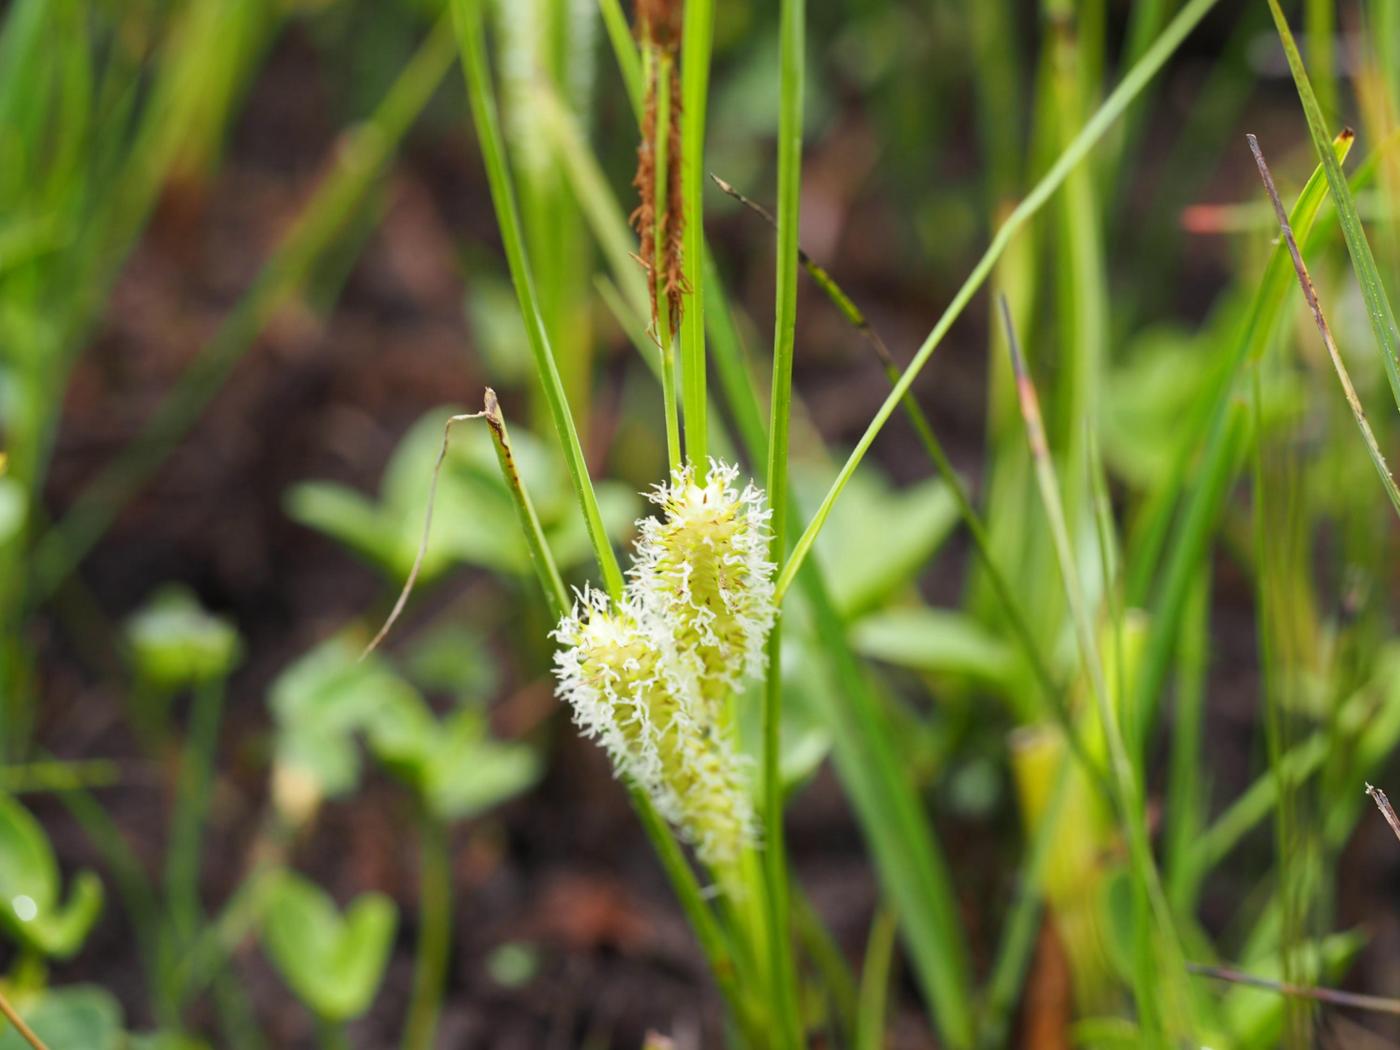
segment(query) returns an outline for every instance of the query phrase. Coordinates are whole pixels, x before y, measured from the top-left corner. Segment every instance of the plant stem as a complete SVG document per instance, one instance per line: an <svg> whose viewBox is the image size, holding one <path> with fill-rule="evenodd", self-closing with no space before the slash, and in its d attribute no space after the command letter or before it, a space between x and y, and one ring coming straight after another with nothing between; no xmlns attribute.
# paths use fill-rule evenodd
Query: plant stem
<svg viewBox="0 0 1400 1050"><path fill-rule="evenodd" d="M445 987L451 939L451 875L447 825L430 814L424 813L421 819L419 925L412 995L405 1024L402 1042L403 1050L432 1050Z"/></svg>
<svg viewBox="0 0 1400 1050"><path fill-rule="evenodd" d="M1314 147L1324 171L1373 331L1396 405L1400 409L1400 329L1339 160L1330 144L1331 136L1288 23L1277 0L1267 0L1282 43L1306 119Z"/></svg>
<svg viewBox="0 0 1400 1050"><path fill-rule="evenodd" d="M688 0L684 3L681 66L682 111L681 115L682 167L681 181L685 212L683 272L687 289L681 336L683 408L686 457L701 471L708 457L704 290L703 164L709 72L712 45L714 10L713 0Z"/></svg>
<svg viewBox="0 0 1400 1050"><path fill-rule="evenodd" d="M1215 5L1218 0L1190 0L1090 118L1042 178L1002 223L994 238L927 337L896 386L882 403L841 469L781 571L776 587L779 600L790 586L835 503L881 430L941 341L986 280L1019 229L1035 215L1166 62L1189 33Z"/></svg>
<svg viewBox="0 0 1400 1050"><path fill-rule="evenodd" d="M805 0L783 0L781 7L781 85L778 148L778 197L775 324L766 482L772 513L772 561L780 565L787 547L789 437L796 312L801 165ZM764 856L768 906L767 927L770 977L779 1026L786 1045L800 1046L803 1038L797 1012L796 979L791 949L787 867L783 829L783 790L780 759L782 696L781 638L783 621L777 620L768 640L768 664L763 712L763 788Z"/></svg>
<svg viewBox="0 0 1400 1050"><path fill-rule="evenodd" d="M318 1038L322 1050L349 1050L350 1045L344 1023L317 1016L316 1022Z"/></svg>
<svg viewBox="0 0 1400 1050"><path fill-rule="evenodd" d="M0 992L0 1013L15 1029L21 1037L35 1050L47 1050L46 1046L35 1032L27 1024L11 1004L1 989Z"/></svg>
<svg viewBox="0 0 1400 1050"><path fill-rule="evenodd" d="M485 390L483 415L490 428L497 457L505 482L512 495L519 523L528 545L532 561L552 611L556 617L564 617L570 606L568 593L552 554L537 513L516 464L504 418L495 391L489 387Z"/></svg>
<svg viewBox="0 0 1400 1050"><path fill-rule="evenodd" d="M1144 1023L1151 1031L1163 1023L1164 1015L1176 1024L1191 1025L1184 995L1176 994L1168 1004L1161 1001L1163 990L1155 981L1164 982L1170 992L1182 991L1174 987L1180 950L1151 855L1138 779L1125 743L1116 706L1106 684L1094 632L1074 555L1054 467L1049 454L1036 393L1023 362L1012 326L1009 306L1003 297L1001 306L1039 491L1043 501L1084 671L1094 698L1107 747L1117 810L1128 848L1134 883L1142 908L1150 907L1159 929L1160 942L1172 956L1167 974L1157 973L1150 964L1135 966L1135 993Z"/></svg>
<svg viewBox="0 0 1400 1050"><path fill-rule="evenodd" d="M199 884L201 835L207 811L215 764L218 736L225 691L223 679L202 683L195 691L189 734L185 745L182 777L172 820L171 843L166 869L166 891L169 896L172 928L177 940L183 943L192 935L199 922Z"/></svg>
<svg viewBox="0 0 1400 1050"><path fill-rule="evenodd" d="M467 84L469 98L507 261L537 372L608 593L617 601L623 591L623 578L617 558L608 540L576 427L542 317L525 248L515 193L508 167L486 52L481 0L452 0L452 11Z"/></svg>
<svg viewBox="0 0 1400 1050"><path fill-rule="evenodd" d="M652 196L654 216L652 235L652 294L654 332L660 356L666 440L670 470L674 472L682 466L681 441L677 400L675 354L676 336L673 329L669 298L667 294L666 234L667 222L664 217L670 206L668 164L681 158L669 158L670 125L674 117L670 109L673 57L662 49L648 46L644 52L644 68L651 79L654 101L653 141L651 145L654 159Z"/></svg>

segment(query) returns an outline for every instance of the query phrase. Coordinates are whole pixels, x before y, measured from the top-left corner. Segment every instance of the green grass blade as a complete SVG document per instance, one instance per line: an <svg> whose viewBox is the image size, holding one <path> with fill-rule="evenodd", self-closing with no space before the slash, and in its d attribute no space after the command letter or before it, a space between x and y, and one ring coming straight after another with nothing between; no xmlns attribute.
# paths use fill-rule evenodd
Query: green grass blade
<svg viewBox="0 0 1400 1050"><path fill-rule="evenodd" d="M890 973L897 929L896 917L889 908L881 907L877 912L870 931L861 978L855 1039L855 1050L882 1050L886 1045L885 1025Z"/></svg>
<svg viewBox="0 0 1400 1050"><path fill-rule="evenodd" d="M1368 454L1396 513L1400 516L1400 492L1368 421L1344 361L1337 347L1318 301L1316 290L1303 258L1256 138L1252 134L1247 137L1278 220L1301 288L1341 385L1346 401L1361 434Z"/></svg>
<svg viewBox="0 0 1400 1050"><path fill-rule="evenodd" d="M1323 167L1372 327L1396 404L1400 409L1400 330L1357 210L1354 198L1334 151L1329 146L1330 138L1322 112L1291 31L1277 0L1268 0L1304 112L1315 149Z"/></svg>
<svg viewBox="0 0 1400 1050"><path fill-rule="evenodd" d="M1148 949L1138 951L1134 974L1139 1023L1152 1034L1190 1024L1189 1014L1181 1008L1189 1001L1182 981L1184 970L1170 914L1161 891L1148 836L1140 782L1127 750L1116 705L1106 682L1087 599L1084 595L1055 469L1049 453L1035 389L1023 364L1011 324L1010 308L1004 299L1001 305L1035 472L1074 629L1081 662L1092 693L1107 746L1115 805L1127 844L1138 908L1144 919L1150 907L1156 931L1142 930ZM1165 970L1153 956L1164 955Z"/></svg>
<svg viewBox="0 0 1400 1050"><path fill-rule="evenodd" d="M608 593L617 601L623 590L622 572L606 533L576 427L547 334L526 255L515 193L508 167L487 57L481 0L452 0L451 6L473 114L501 236L539 378Z"/></svg>
<svg viewBox="0 0 1400 1050"><path fill-rule="evenodd" d="M599 0L600 13L634 114L640 119L643 107L644 83L642 70L637 50L632 41L631 30L619 0Z"/></svg>
<svg viewBox="0 0 1400 1050"><path fill-rule="evenodd" d="M848 643L847 626L836 611L817 566L811 565L800 575L801 593L812 611L822 651L839 686L824 716L831 729L835 766L875 859L881 883L899 918L902 938L929 1013L945 1045L960 1050L974 1045L975 1021L971 1006L970 954L959 924L959 910L946 860L924 813L920 798L897 756L894 737L878 698ZM766 448L760 410L752 383L737 383L725 392L734 398L730 411L758 432L759 439L746 447L751 461L762 461ZM716 340L711 346L718 359L742 351L737 338ZM718 364L719 374L744 375L748 367L742 360ZM710 291L727 317L721 282L714 280ZM796 542L796 521L789 518L788 543Z"/></svg>
<svg viewBox="0 0 1400 1050"><path fill-rule="evenodd" d="M1154 502L1146 536L1134 554L1128 588L1129 605L1145 605L1159 552L1171 537L1159 584L1151 598L1154 625L1133 690L1134 725L1145 731L1154 721L1152 713L1175 654L1177 630L1194 580L1220 516L1227 493L1243 465L1249 426L1245 408L1235 393L1238 374L1246 361L1258 358L1277 331L1283 315L1291 269L1286 247L1279 243L1271 253L1262 279L1210 398L1215 405L1204 419L1209 432L1196 474L1197 482L1181 512L1180 522L1173 529L1175 496ZM1289 223L1300 236L1308 236L1325 198L1325 173L1320 169L1312 175L1294 205ZM1166 488L1177 493L1185 486L1198 442L1194 438L1182 445ZM1352 145L1353 137L1344 131L1332 145L1343 158ZM1141 753L1142 740L1131 741L1135 755Z"/></svg>
<svg viewBox="0 0 1400 1050"><path fill-rule="evenodd" d="M829 489L780 574L776 587L780 597L790 585L835 503L886 422L951 327L981 287L1019 229L1037 213L1155 75L1191 31L1211 9L1218 0L1190 0L1138 62L1133 66L1043 177L1002 223L991 243L919 349L902 378L878 410Z"/></svg>
<svg viewBox="0 0 1400 1050"><path fill-rule="evenodd" d="M805 44L805 0L782 0L780 11L781 62L780 121L778 139L778 204L775 321L766 479L773 531L772 560L779 563L786 548L789 497L788 460L796 313ZM780 766L782 694L782 623L780 619L769 636L763 713L764 867L767 882L769 953L778 1017L791 1046L802 1042L796 1014L796 981L788 932L789 923L788 880L783 828L783 786ZM698 167L692 162L688 174Z"/></svg>
<svg viewBox="0 0 1400 1050"><path fill-rule="evenodd" d="M1007 1045L1007 1033L1025 978L1043 914L1042 877L1056 840L1060 820L1064 814L1070 768L1068 762L1062 762L1056 774L1051 794L1018 877L1017 895L1007 914L985 992L980 1045L990 1050Z"/></svg>
<svg viewBox="0 0 1400 1050"><path fill-rule="evenodd" d="M527 542L531 559L554 616L561 619L568 611L571 604L568 593L547 541L537 513L515 462L504 417L494 390L488 387L484 396L484 417L490 429L498 461L507 487L511 492L521 530Z"/></svg>
<svg viewBox="0 0 1400 1050"><path fill-rule="evenodd" d="M681 65L682 193L685 211L683 271L687 289L681 327L681 375L686 457L699 469L703 469L708 455L704 290L703 161L714 14L714 0L687 0L684 7Z"/></svg>

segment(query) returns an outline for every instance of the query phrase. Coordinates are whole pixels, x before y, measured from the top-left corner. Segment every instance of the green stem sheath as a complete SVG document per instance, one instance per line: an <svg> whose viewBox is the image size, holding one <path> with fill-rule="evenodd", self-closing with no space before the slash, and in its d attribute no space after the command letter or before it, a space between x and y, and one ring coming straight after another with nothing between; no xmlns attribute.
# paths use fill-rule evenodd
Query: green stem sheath
<svg viewBox="0 0 1400 1050"><path fill-rule="evenodd" d="M421 819L419 922L413 988L402 1040L403 1050L432 1050L445 989L452 930L452 885L447 825L437 818L425 813Z"/></svg>

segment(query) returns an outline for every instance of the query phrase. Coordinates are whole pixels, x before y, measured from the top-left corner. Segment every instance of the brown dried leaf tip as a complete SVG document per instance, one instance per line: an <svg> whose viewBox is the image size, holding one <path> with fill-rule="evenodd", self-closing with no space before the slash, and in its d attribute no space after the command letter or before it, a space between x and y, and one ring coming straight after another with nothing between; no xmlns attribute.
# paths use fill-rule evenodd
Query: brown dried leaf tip
<svg viewBox="0 0 1400 1050"><path fill-rule="evenodd" d="M640 43L644 45L652 44L674 55L678 52L682 32L683 12L683 0L636 0L635 8L637 31Z"/></svg>
<svg viewBox="0 0 1400 1050"><path fill-rule="evenodd" d="M666 299L669 327L673 332L680 322L682 296L687 290L683 269L684 202L681 179L682 157L680 124L681 92L676 60L680 46L683 7L679 0L636 0L636 29L646 62L647 79L636 175L633 181L641 199L630 220L639 237L639 259L647 275L655 337L662 341L659 297ZM658 168L662 168L663 185L658 185Z"/></svg>

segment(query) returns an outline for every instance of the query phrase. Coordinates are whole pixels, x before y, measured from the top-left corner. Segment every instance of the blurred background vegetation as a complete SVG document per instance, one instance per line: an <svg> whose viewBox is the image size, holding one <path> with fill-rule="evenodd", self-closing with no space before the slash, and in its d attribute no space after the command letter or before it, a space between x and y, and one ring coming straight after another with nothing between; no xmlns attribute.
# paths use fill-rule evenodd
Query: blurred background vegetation
<svg viewBox="0 0 1400 1050"><path fill-rule="evenodd" d="M548 678L551 623L485 429L455 431L414 602L382 653L356 661L413 566L444 419L499 391L520 465L561 569L581 584L590 556L505 270L450 26L433 0L10 0L0 16L0 950L4 989L52 1046L640 1046L651 1029L686 1047L719 1045L721 1004L606 761L572 731ZM1133 741L1168 899L1188 958L1379 994L1400 992L1399 848L1361 793L1366 778L1385 785L1400 732L1393 519L1281 250L1243 133L1257 133L1290 205L1317 164L1268 7L1220 3L1000 261L992 287L1009 297L1041 396L1108 662L1139 693ZM901 955L862 828L830 763L846 681L829 665L833 622L897 747L888 757L935 827L986 1042L1029 1046L1134 1045L1109 1019L1125 1012L1134 964L1125 847L1090 781L1056 773L1067 742L1049 694L1083 705L1073 634L990 296L953 328L913 390L982 516L1031 638L1020 638L913 426L893 421L815 546L836 620L798 604L784 645L789 831L814 1028L874 1031L892 1047L958 1044L924 1014L920 968ZM801 239L905 363L1005 217L1182 5L1170 0L840 0L809 11ZM648 367L645 291L628 229L638 128L611 42L619 7L590 0L497 0L488 19L502 115L543 312L612 536L623 543L667 460L659 397ZM1348 169L1386 283L1400 278L1400 14L1389 0L1311 0L1291 10L1329 130L1357 129ZM798 310L793 470L798 506L810 513L890 388L866 338L809 282ZM718 452L740 460L764 391L773 308L773 233L762 219L707 185L705 223L719 295L706 303L710 340L739 350L716 384ZM705 167L762 204L774 201L779 77L777 5L717 4ZM1278 995L1198 981L1189 994L1214 1046L1389 1045L1400 1026L1376 1016L1286 1009ZM1308 262L1383 449L1399 429L1345 246L1317 175Z"/></svg>

